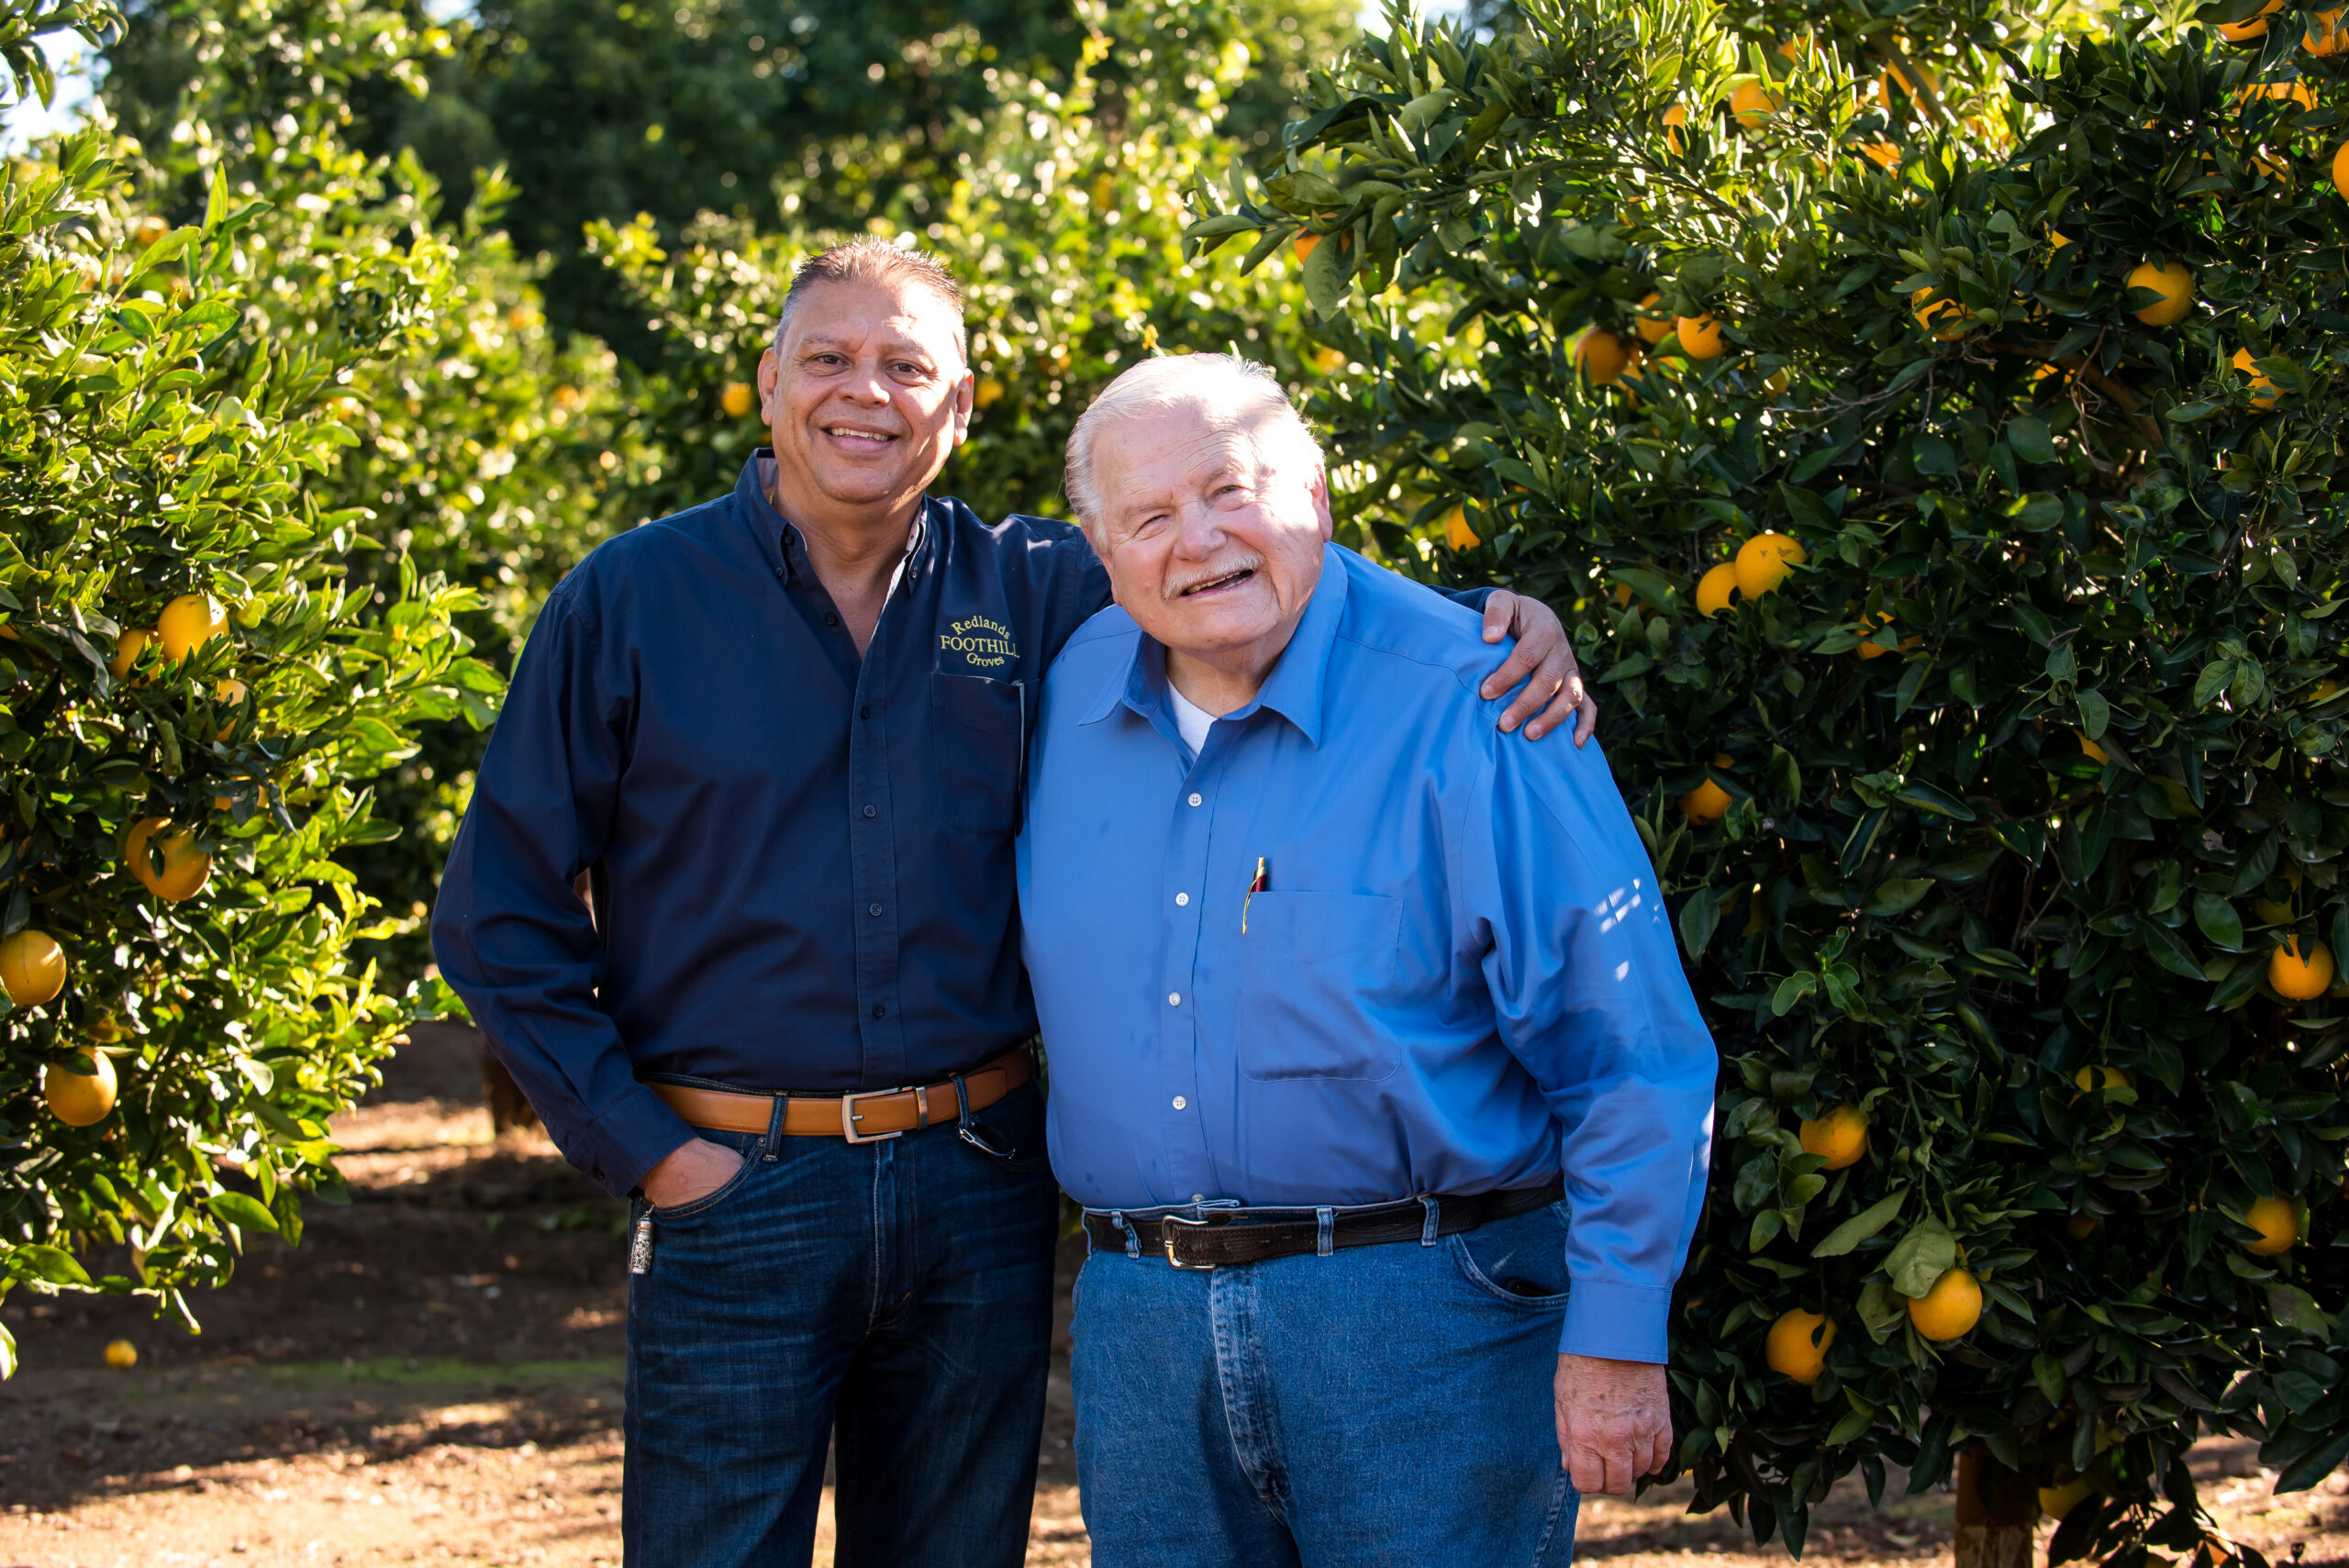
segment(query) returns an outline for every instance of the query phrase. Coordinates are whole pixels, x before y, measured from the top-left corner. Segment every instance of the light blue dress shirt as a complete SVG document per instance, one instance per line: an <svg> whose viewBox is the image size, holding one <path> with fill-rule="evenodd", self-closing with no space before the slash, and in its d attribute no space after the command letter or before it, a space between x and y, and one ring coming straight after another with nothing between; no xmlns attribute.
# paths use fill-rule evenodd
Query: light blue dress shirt
<svg viewBox="0 0 2349 1568"><path fill-rule="evenodd" d="M1333 544L1297 630L1254 702L1218 719L1196 760L1183 743L1169 706L1163 651L1117 607L1097 614L1074 635L1045 681L1019 861L1024 948L1049 1060L1051 1161L1064 1189L1089 1207L1137 1210L1222 1199L1248 1205L1340 1206L1540 1185L1562 1172L1572 1217L1564 1352L1662 1362L1668 1302L1698 1219L1708 1166L1716 1055L1684 976L1651 865L1599 749L1501 734L1476 686L1497 662L1475 615ZM1268 890L1248 893L1262 857Z"/></svg>

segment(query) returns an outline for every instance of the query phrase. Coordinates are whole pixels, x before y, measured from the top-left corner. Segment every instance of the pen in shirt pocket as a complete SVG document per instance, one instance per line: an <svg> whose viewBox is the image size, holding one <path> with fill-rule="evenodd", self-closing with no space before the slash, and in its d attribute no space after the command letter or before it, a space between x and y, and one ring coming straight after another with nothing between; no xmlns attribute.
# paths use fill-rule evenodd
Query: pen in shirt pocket
<svg viewBox="0 0 2349 1568"><path fill-rule="evenodd" d="M1267 891L1269 886L1268 865L1266 857L1257 857L1255 871L1247 895L1244 899L1241 930L1243 935L1247 933L1249 905L1255 892Z"/></svg>

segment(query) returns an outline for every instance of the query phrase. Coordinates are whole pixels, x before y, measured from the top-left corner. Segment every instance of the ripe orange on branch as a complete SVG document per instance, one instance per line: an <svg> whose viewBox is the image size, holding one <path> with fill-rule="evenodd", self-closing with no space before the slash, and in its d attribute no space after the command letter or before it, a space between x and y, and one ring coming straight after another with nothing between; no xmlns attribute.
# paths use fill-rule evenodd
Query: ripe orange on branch
<svg viewBox="0 0 2349 1568"><path fill-rule="evenodd" d="M15 1005L22 1006L39 1006L53 999L62 989L68 967L61 946L47 932L28 928L0 940L0 984Z"/></svg>
<svg viewBox="0 0 2349 1568"><path fill-rule="evenodd" d="M1679 808L1691 823L1701 826L1719 821L1727 812L1733 799L1728 792L1711 779L1707 778L1680 798ZM1714 758L1712 767L1726 771L1733 760L1725 753Z"/></svg>
<svg viewBox="0 0 2349 1568"><path fill-rule="evenodd" d="M2256 1199L2245 1209L2243 1218L2260 1235L2259 1240L2243 1243L2243 1251L2258 1256L2276 1256L2290 1250L2301 1239L2298 1214L2293 1205L2282 1196L2271 1195Z"/></svg>
<svg viewBox="0 0 2349 1568"><path fill-rule="evenodd" d="M166 662L175 665L211 639L227 631L228 620L225 609L206 594L190 594L178 596L167 606L159 618L157 630Z"/></svg>
<svg viewBox="0 0 2349 1568"><path fill-rule="evenodd" d="M1636 350L1611 332L1594 328L1586 331L1577 341L1573 352L1575 362L1593 386L1603 386L1616 384L1636 359Z"/></svg>
<svg viewBox="0 0 2349 1568"><path fill-rule="evenodd" d="M2257 408L2271 408L2277 404L2279 393L2271 378L2258 367L2256 360L2248 348L2238 348L2231 361L2232 364L2249 377L2252 384L2252 402Z"/></svg>
<svg viewBox="0 0 2349 1568"><path fill-rule="evenodd" d="M2195 307L2195 279L2193 273L2179 262L2172 261L2159 267L2150 262L2141 263L2127 275L2126 284L2130 289L2146 289L2162 296L2157 301L2134 312L2136 318L2146 325L2163 327L2183 320Z"/></svg>
<svg viewBox="0 0 2349 1568"><path fill-rule="evenodd" d="M738 381L727 384L721 392L720 404L722 410L729 417L740 418L748 415L755 405L755 391L749 384Z"/></svg>
<svg viewBox="0 0 2349 1568"><path fill-rule="evenodd" d="M1739 589L1738 571L1732 562L1721 562L1709 569L1700 578L1696 589L1695 601L1700 615L1709 617L1730 607L1732 595Z"/></svg>
<svg viewBox="0 0 2349 1568"><path fill-rule="evenodd" d="M162 817L147 817L133 825L125 841L125 857L135 877L154 895L173 903L184 901L200 893L208 879L210 857L197 843L193 832ZM162 859L160 870L153 862L150 849Z"/></svg>
<svg viewBox="0 0 2349 1568"><path fill-rule="evenodd" d="M1675 330L1681 351L1691 361L1709 361L1721 355L1726 345L1720 323L1709 312L1694 317L1681 317L1676 319Z"/></svg>
<svg viewBox="0 0 2349 1568"><path fill-rule="evenodd" d="M111 1060L102 1053L91 1052L95 1063L95 1073L83 1073L57 1062L43 1067L43 1093L52 1114L71 1127L88 1127L103 1119L112 1110L117 1096L117 1080Z"/></svg>
<svg viewBox="0 0 2349 1568"><path fill-rule="evenodd" d="M2322 942L2312 942L2305 958L2301 955L2296 937L2275 949L2269 962L2267 975L2269 985L2280 995L2294 1001L2307 1001L2322 995L2332 984L2335 968L2332 956Z"/></svg>
<svg viewBox="0 0 2349 1568"><path fill-rule="evenodd" d="M1750 130L1761 128L1781 108L1781 101L1766 90L1758 80L1748 79L1738 83L1732 90L1730 101L1732 112L1742 128Z"/></svg>
<svg viewBox="0 0 2349 1568"><path fill-rule="evenodd" d="M1907 1307L1912 1323L1922 1337L1939 1343L1961 1338L1975 1327L1983 1313L1983 1293L1976 1277L1960 1266L1944 1272L1924 1297L1908 1299Z"/></svg>
<svg viewBox="0 0 2349 1568"><path fill-rule="evenodd" d="M1748 539L1740 549L1734 564L1739 590L1750 600L1776 590L1794 567L1804 563L1808 555L1801 544L1789 536L1774 532L1765 532Z"/></svg>
<svg viewBox="0 0 2349 1568"><path fill-rule="evenodd" d="M1765 1338L1765 1362L1772 1370L1804 1386L1814 1385L1824 1370L1826 1354L1835 1340L1835 1323L1822 1316L1797 1308L1782 1314L1773 1323Z"/></svg>
<svg viewBox="0 0 2349 1568"><path fill-rule="evenodd" d="M1643 343L1652 348L1662 342L1674 332L1674 318L1667 315L1653 314L1661 305L1660 293L1652 290L1638 305L1639 315L1634 319L1635 331ZM2344 144L2344 150L2349 150L2349 144Z"/></svg>
<svg viewBox="0 0 2349 1568"><path fill-rule="evenodd" d="M2243 21L2219 24L2217 30L2221 38L2230 42L2244 42L2265 37L2270 28L2266 18L2284 9L2284 0L2270 0L2254 17Z"/></svg>
<svg viewBox="0 0 2349 1568"><path fill-rule="evenodd" d="M1825 1117L1799 1123L1798 1140L1805 1153L1824 1157L1824 1169L1831 1171L1842 1170L1857 1162L1866 1152L1869 1123L1865 1115L1855 1106L1846 1105L1835 1106Z"/></svg>

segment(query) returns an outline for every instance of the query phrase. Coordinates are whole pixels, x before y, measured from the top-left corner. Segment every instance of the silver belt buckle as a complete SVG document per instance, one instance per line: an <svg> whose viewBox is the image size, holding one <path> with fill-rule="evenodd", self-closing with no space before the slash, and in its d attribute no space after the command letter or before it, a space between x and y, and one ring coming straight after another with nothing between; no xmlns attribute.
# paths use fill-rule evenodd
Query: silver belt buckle
<svg viewBox="0 0 2349 1568"><path fill-rule="evenodd" d="M1188 1218L1170 1213L1160 1219L1162 1246L1167 1260L1172 1267L1182 1270L1211 1271L1219 1265L1212 1263L1186 1262L1177 1254L1177 1231L1171 1227L1179 1226L1197 1229L1208 1229L1210 1221L1201 1218Z"/></svg>
<svg viewBox="0 0 2349 1568"><path fill-rule="evenodd" d="M857 1100L904 1092L894 1089L842 1095L841 1100L842 1132L846 1141L852 1144L888 1140L903 1137L902 1129L874 1134L861 1133L855 1124L861 1118L854 1108Z"/></svg>

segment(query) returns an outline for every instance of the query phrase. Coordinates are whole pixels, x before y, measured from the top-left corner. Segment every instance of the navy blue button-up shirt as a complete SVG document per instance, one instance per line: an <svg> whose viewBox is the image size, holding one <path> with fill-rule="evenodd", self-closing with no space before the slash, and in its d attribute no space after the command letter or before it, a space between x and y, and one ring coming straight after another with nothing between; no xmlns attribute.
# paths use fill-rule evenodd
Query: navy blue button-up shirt
<svg viewBox="0 0 2349 1568"><path fill-rule="evenodd" d="M1302 620L1254 701L1218 718L1194 758L1169 706L1163 650L1116 609L1077 633L1046 681L1021 856L1023 936L1052 1064L1050 1151L1061 1184L1088 1207L1141 1210L1220 1199L1252 1205L1341 1206L1537 1185L1562 1174L1572 1212L1565 1256L1573 1285L1560 1350L1587 1356L1663 1362L1668 1301L1700 1211L1709 1157L1716 1053L1684 974L1653 871L1601 751L1501 735L1476 685L1490 665L1475 618L1332 544Z"/></svg>
<svg viewBox="0 0 2349 1568"><path fill-rule="evenodd" d="M1041 673L1074 629L1109 601L1107 575L1074 527L1020 516L990 528L959 501L927 500L903 567L862 659L791 526L764 498L773 456L760 452L729 496L629 531L596 550L551 595L519 661L443 880L432 923L438 962L571 1161L619 1194L693 1134L639 1075L688 1074L748 1087L836 1093L933 1081L972 1068L1033 1034L1036 1019L1018 954L1014 865L1024 741ZM591 871L596 918L570 889L581 870Z"/></svg>

